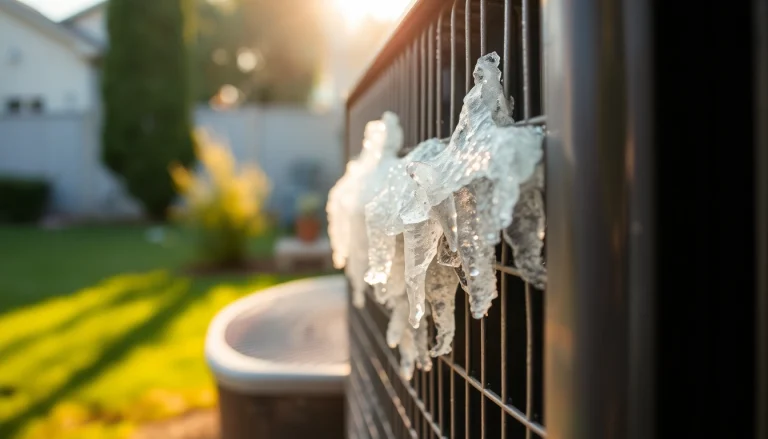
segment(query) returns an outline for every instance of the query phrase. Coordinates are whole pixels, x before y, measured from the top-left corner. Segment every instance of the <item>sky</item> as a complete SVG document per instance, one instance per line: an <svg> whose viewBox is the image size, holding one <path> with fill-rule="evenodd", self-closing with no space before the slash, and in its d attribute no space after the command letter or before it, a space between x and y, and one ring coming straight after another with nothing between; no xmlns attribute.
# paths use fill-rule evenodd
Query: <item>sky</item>
<svg viewBox="0 0 768 439"><path fill-rule="evenodd" d="M67 17L100 1L101 0L19 0L35 8L53 20L58 21Z"/></svg>
<svg viewBox="0 0 768 439"><path fill-rule="evenodd" d="M370 15L380 19L393 20L399 17L407 5L411 3L412 0L335 0L336 5L342 10L347 19L353 25L361 19L359 18L365 15ZM53 20L58 21L63 19L100 1L98 0L19 0L35 8Z"/></svg>

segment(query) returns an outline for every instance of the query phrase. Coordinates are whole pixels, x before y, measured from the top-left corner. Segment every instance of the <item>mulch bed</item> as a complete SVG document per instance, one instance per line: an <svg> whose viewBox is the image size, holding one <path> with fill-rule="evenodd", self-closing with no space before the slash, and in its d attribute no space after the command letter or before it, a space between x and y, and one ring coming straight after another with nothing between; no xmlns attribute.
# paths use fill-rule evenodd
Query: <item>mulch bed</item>
<svg viewBox="0 0 768 439"><path fill-rule="evenodd" d="M220 427L218 409L195 411L172 419L146 424L139 427L132 437L132 439L220 439Z"/></svg>

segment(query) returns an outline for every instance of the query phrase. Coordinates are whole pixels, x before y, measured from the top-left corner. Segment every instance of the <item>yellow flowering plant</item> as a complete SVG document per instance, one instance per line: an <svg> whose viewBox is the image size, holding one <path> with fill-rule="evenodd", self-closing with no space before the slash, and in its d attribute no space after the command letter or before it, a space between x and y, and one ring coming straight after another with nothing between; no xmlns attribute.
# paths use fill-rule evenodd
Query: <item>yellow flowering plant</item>
<svg viewBox="0 0 768 439"><path fill-rule="evenodd" d="M182 199L182 205L172 211L172 217L190 224L201 232L201 249L205 257L215 264L228 266L242 264L246 259L248 237L265 233L269 226L268 217L263 209L271 189L269 180L260 168L254 164L238 166L228 146L221 142L215 140L204 131L198 130L195 134L195 153L201 168L197 173L178 164L170 165L170 173L176 189Z"/></svg>

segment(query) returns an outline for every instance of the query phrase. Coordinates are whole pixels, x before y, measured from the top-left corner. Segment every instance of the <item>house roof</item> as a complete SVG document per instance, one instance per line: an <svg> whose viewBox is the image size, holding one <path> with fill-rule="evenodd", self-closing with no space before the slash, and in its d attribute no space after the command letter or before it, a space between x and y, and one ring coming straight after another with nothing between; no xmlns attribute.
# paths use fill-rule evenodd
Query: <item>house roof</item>
<svg viewBox="0 0 768 439"><path fill-rule="evenodd" d="M65 27L49 19L36 10L16 0L0 0L0 11L3 11L17 19L26 23L40 32L70 48L76 53L86 59L92 59L97 57L101 54L101 49L98 45Z"/></svg>
<svg viewBox="0 0 768 439"><path fill-rule="evenodd" d="M91 6L84 9L68 17L61 21L62 24L70 25L72 24L81 18L86 16L102 8L106 5L106 0L101 0L103 1L99 1Z"/></svg>

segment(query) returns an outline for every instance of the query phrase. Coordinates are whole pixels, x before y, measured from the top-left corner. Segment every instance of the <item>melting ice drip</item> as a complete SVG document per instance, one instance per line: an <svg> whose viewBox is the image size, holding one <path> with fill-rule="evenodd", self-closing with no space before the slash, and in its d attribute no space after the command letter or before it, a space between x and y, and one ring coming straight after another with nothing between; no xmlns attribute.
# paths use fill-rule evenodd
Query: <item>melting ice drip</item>
<svg viewBox="0 0 768 439"><path fill-rule="evenodd" d="M368 266L368 244L365 220L365 206L380 190L380 184L383 180L383 176L397 159L397 152L402 147L403 135L397 115L385 111L381 120L371 121L366 125L362 152L358 158L349 162L345 173L330 191L326 209L328 217L328 231L332 249L333 260L335 268L344 268L352 286L353 302L355 306L362 307L364 303L364 292L366 287L364 276Z"/></svg>

